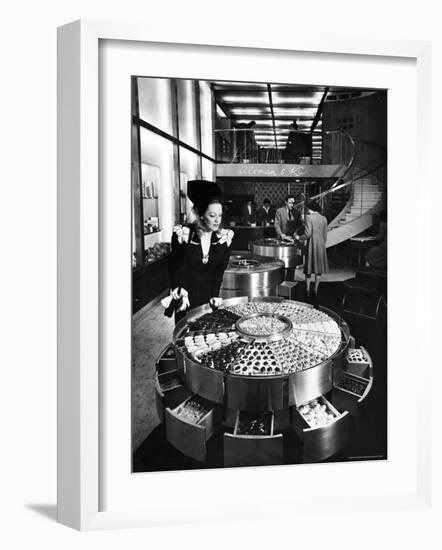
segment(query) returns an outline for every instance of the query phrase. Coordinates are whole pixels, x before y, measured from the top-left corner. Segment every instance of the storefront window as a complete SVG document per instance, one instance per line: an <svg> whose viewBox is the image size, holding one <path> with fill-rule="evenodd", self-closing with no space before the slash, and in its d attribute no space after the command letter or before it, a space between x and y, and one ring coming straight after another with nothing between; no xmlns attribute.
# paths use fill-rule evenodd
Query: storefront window
<svg viewBox="0 0 442 550"><path fill-rule="evenodd" d="M179 137L180 141L185 143L196 149L200 149L199 138L199 132L198 125L199 121L197 115L197 107L194 81L190 80L177 80L177 94L178 116L178 123Z"/></svg>
<svg viewBox="0 0 442 550"><path fill-rule="evenodd" d="M140 119L171 135L174 135L173 130L172 102L171 87L171 80L158 78L138 78L138 87L139 115Z"/></svg>

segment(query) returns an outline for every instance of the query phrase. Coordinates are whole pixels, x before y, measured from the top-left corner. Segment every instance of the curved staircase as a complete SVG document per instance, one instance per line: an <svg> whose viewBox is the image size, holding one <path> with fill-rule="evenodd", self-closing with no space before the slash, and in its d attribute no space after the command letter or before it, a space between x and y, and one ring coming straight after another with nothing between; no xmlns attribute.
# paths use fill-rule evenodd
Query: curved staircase
<svg viewBox="0 0 442 550"><path fill-rule="evenodd" d="M385 208L384 192L382 183L374 176L370 175L358 179L352 182L347 182L351 189L351 194L348 201L340 212L328 225L327 248L334 246L361 233L373 225L373 216Z"/></svg>

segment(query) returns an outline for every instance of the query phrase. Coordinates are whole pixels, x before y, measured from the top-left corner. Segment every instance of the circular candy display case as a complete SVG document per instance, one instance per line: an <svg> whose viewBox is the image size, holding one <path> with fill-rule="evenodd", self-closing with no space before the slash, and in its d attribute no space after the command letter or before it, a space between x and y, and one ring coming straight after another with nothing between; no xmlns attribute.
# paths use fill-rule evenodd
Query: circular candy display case
<svg viewBox="0 0 442 550"><path fill-rule="evenodd" d="M299 242L285 242L275 238L264 238L253 241L251 249L253 254L259 255L265 257L277 258L282 261L283 261L286 268L293 268L301 262L300 256L301 246Z"/></svg>
<svg viewBox="0 0 442 550"><path fill-rule="evenodd" d="M247 296L250 298L266 296L272 296L277 294L278 285L284 280L284 262L280 259L259 256L248 253L242 254L232 254L228 265L224 274L221 289L221 296L224 298L231 298L239 296Z"/></svg>
<svg viewBox="0 0 442 550"><path fill-rule="evenodd" d="M333 311L275 297L249 298L241 297L225 300L222 308L213 311L209 306L195 308L175 326L172 344L166 348L158 360L156 386L158 415L165 424L167 440L183 453L199 461L206 460L206 442L216 433L223 435L223 462L225 466L275 464L284 463L284 437L296 434L305 462L322 460L335 454L348 444L350 417L356 417L372 386L372 363L366 349L355 350L348 325ZM356 351L366 360L362 361Z"/></svg>

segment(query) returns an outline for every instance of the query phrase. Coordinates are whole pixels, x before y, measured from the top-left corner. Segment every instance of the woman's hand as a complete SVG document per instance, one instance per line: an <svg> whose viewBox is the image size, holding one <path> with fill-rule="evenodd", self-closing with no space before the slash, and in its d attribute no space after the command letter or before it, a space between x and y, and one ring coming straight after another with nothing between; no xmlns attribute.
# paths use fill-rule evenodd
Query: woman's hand
<svg viewBox="0 0 442 550"><path fill-rule="evenodd" d="M182 289L178 287L171 291L172 298L175 300L177 300L181 297L181 293L183 289Z"/></svg>
<svg viewBox="0 0 442 550"><path fill-rule="evenodd" d="M223 302L222 298L216 297L211 297L209 301L209 305L214 309L220 308L223 303Z"/></svg>
<svg viewBox="0 0 442 550"><path fill-rule="evenodd" d="M189 308L190 304L188 297L188 291L183 288L177 287L171 291L171 295L174 301L175 300L182 300L182 302L179 308L178 307L178 311L183 311Z"/></svg>

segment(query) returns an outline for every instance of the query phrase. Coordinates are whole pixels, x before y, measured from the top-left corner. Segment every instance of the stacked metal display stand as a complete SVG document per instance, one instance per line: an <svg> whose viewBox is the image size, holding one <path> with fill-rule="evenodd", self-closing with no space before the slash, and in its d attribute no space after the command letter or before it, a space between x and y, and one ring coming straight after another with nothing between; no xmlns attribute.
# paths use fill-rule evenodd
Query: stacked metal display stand
<svg viewBox="0 0 442 550"><path fill-rule="evenodd" d="M248 296L248 298L278 295L278 287L284 279L284 263L280 259L268 257L263 257L255 254L245 253L231 255L228 266L224 273L221 291L222 298L230 298L238 296Z"/></svg>
<svg viewBox="0 0 442 550"><path fill-rule="evenodd" d="M156 390L158 415L164 424L168 441L185 455L202 462L206 461L207 443L215 433L223 435L223 462L225 466L284 464L284 439L296 435L295 444L301 449L302 461L311 462L324 460L342 450L348 443L351 418L356 419L372 387L373 371L371 359L364 348L355 348L348 326L337 314L324 308L314 308L307 304L274 297L238 297L225 300L222 308L212 311L208 305L194 309L176 325L172 342L157 359Z"/></svg>
<svg viewBox="0 0 442 550"><path fill-rule="evenodd" d="M282 261L286 268L294 268L302 262L302 247L300 243L292 242L285 242L276 238L264 238L256 240L251 243L251 249L252 253L260 256L276 258Z"/></svg>

